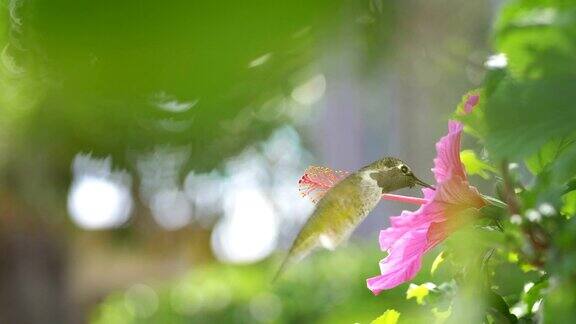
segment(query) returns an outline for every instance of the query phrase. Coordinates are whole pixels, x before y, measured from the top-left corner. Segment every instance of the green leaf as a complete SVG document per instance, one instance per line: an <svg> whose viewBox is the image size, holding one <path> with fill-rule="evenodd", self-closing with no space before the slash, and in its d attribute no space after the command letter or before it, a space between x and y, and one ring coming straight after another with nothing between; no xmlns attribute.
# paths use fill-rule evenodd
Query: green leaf
<svg viewBox="0 0 576 324"><path fill-rule="evenodd" d="M568 144L564 147L558 157L553 166L554 172L554 180L558 183L564 183L576 176L576 139L571 139Z"/></svg>
<svg viewBox="0 0 576 324"><path fill-rule="evenodd" d="M553 139L547 143L535 154L527 158L525 162L528 169L534 174L538 174L542 171L557 159L563 151L566 148L570 145L571 141L565 138L560 139Z"/></svg>
<svg viewBox="0 0 576 324"><path fill-rule="evenodd" d="M487 172L496 172L496 169L490 165L478 158L474 151L470 150L463 150L460 154L460 158L465 167L466 172L471 175L478 175L485 179L489 179L491 175Z"/></svg>
<svg viewBox="0 0 576 324"><path fill-rule="evenodd" d="M431 268L430 273L433 275L441 263L445 260L444 256L445 252L443 251L441 251L434 260L432 265Z"/></svg>
<svg viewBox="0 0 576 324"><path fill-rule="evenodd" d="M561 212L569 217L570 217L575 214L576 214L576 189L575 191L571 191L562 196L563 206L561 210Z"/></svg>
<svg viewBox="0 0 576 324"><path fill-rule="evenodd" d="M576 120L576 109L573 109L573 104L576 100L576 76L570 77L560 77L520 82L513 80L504 80L497 90L486 102L485 114L488 131L486 139L486 143L491 155L499 158L520 159L526 158L538 153L542 147L551 141L565 137L573 137L575 133L572 120ZM562 96L554 95L563 92Z"/></svg>
<svg viewBox="0 0 576 324"><path fill-rule="evenodd" d="M572 323L574 320L574 311L576 308L576 299L574 295L576 288L572 282L568 280L563 280L552 287L548 293L545 301L543 304L543 318L545 318L546 323Z"/></svg>
<svg viewBox="0 0 576 324"><path fill-rule="evenodd" d="M434 315L435 321L434 319L434 324L441 324L443 323L451 316L452 312L452 307L450 306L449 308L444 311L439 311L437 307L434 307L432 310L432 314Z"/></svg>
<svg viewBox="0 0 576 324"><path fill-rule="evenodd" d="M506 302L502 296L501 296L493 290L489 290L487 294L489 308L492 313L492 315L500 317L501 320L505 319L507 323L517 323L517 317L511 313L510 314L509 306Z"/></svg>
<svg viewBox="0 0 576 324"><path fill-rule="evenodd" d="M393 309L387 309L382 315L370 323L373 324L396 324L400 316L399 312Z"/></svg>
<svg viewBox="0 0 576 324"><path fill-rule="evenodd" d="M406 293L406 299L408 299L415 298L417 303L420 305L424 305L424 298L429 295L430 291L437 287L436 286L436 285L432 283L423 283L425 284L418 285L414 284L410 284L410 285Z"/></svg>
<svg viewBox="0 0 576 324"><path fill-rule="evenodd" d="M504 7L496 25L496 45L497 51L505 54L508 59L507 74L495 84L490 82L491 91L486 91L483 103L486 143L492 157L496 158L521 159L529 158L528 165L532 172L539 170L552 160L533 157L547 144L575 134L572 121L576 119L576 110L572 108L576 99L576 3L572 1L544 1L520 0L511 2ZM576 151L565 163L566 167L576 165ZM543 149L554 151L553 144Z"/></svg>
<svg viewBox="0 0 576 324"><path fill-rule="evenodd" d="M522 300L527 306L527 310L531 311L535 303L543 297L543 290L548 288L548 279L545 277L538 282L534 284L522 294Z"/></svg>
<svg viewBox="0 0 576 324"><path fill-rule="evenodd" d="M526 273L531 271L535 271L539 269L531 264L525 263L520 266L520 267L522 271Z"/></svg>
<svg viewBox="0 0 576 324"><path fill-rule="evenodd" d="M576 13L574 2L564 1L543 1L523 0L511 2L504 8L496 26L496 46L498 51L506 54L508 58L508 66L514 78L538 78L544 76L565 74L567 71L576 72L576 43L574 37L574 27L576 23Z"/></svg>
<svg viewBox="0 0 576 324"><path fill-rule="evenodd" d="M508 262L513 263L517 263L519 260L519 255L517 253L513 252L509 252L507 256L507 258Z"/></svg>

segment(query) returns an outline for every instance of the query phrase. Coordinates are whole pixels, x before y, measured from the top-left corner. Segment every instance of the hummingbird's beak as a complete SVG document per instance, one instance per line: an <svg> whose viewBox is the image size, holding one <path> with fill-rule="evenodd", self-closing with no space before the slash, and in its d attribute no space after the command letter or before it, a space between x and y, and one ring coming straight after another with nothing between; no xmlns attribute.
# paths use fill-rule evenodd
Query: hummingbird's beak
<svg viewBox="0 0 576 324"><path fill-rule="evenodd" d="M414 176L415 182L417 184L423 187L429 188L433 190L435 190L435 186L434 188L433 186L428 184Z"/></svg>

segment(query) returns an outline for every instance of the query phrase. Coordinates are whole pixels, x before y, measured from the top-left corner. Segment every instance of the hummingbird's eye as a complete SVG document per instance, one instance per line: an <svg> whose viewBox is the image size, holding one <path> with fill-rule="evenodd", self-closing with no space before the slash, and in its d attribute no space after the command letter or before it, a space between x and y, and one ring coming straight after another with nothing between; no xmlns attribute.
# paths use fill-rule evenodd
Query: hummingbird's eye
<svg viewBox="0 0 576 324"><path fill-rule="evenodd" d="M402 165L400 168L400 169L405 175L408 171L408 167L406 165Z"/></svg>

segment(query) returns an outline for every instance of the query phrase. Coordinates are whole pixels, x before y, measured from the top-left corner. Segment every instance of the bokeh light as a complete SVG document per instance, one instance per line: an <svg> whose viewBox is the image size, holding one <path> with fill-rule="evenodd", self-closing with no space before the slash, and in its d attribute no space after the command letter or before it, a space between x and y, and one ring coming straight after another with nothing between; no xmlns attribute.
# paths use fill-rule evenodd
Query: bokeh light
<svg viewBox="0 0 576 324"><path fill-rule="evenodd" d="M132 316L136 318L147 318L151 316L155 313L158 308L159 301L158 296L154 289L147 285L143 284L135 284L128 289L125 293L124 302L125 307Z"/></svg>
<svg viewBox="0 0 576 324"><path fill-rule="evenodd" d="M192 208L186 196L182 191L172 190L164 190L166 191L161 191L153 195L150 204L152 214L156 222L165 229L170 230L177 230L189 224L192 218Z"/></svg>
<svg viewBox="0 0 576 324"><path fill-rule="evenodd" d="M128 175L122 172L111 172L111 159L104 159L100 160L91 158L90 156L78 155L74 162L74 179L69 192L68 203L68 208L72 221L77 225L82 228L90 230L99 230L113 228L120 226L128 220L132 207L132 200L129 185L130 181Z"/></svg>
<svg viewBox="0 0 576 324"><path fill-rule="evenodd" d="M326 88L326 77L322 74L318 74L301 84L296 87L292 92L291 96L294 100L300 104L305 105L311 105L319 101L323 96L325 92Z"/></svg>
<svg viewBox="0 0 576 324"><path fill-rule="evenodd" d="M198 102L198 100L186 101L182 101L178 100L175 96L170 95L163 91L161 91L156 93L152 96L151 103L161 109L170 112L177 113L184 112L194 107Z"/></svg>
<svg viewBox="0 0 576 324"><path fill-rule="evenodd" d="M203 227L208 228L214 224L216 218L221 214L222 210L223 190L224 190L225 180L223 176L216 172L201 174L190 172L186 177L184 181L184 191L193 206L195 215L195 220Z"/></svg>
<svg viewBox="0 0 576 324"><path fill-rule="evenodd" d="M502 53L492 55L488 57L485 63L485 66L489 69L501 69L506 67L508 63L508 60L506 54Z"/></svg>
<svg viewBox="0 0 576 324"><path fill-rule="evenodd" d="M212 246L216 255L221 261L235 263L246 263L258 261L269 255L275 248L278 235L278 227L277 216L270 202L260 191L253 189L240 190L226 197L224 218L216 226L212 235Z"/></svg>

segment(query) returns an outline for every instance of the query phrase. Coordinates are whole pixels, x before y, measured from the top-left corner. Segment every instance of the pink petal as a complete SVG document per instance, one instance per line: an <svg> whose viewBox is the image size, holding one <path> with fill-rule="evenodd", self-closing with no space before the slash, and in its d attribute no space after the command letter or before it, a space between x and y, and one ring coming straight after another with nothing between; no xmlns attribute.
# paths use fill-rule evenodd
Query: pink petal
<svg viewBox="0 0 576 324"><path fill-rule="evenodd" d="M436 196L434 198L434 204L448 211L449 212L454 209L461 210L474 207L475 208L480 208L486 205L486 201L482 197L476 188L469 185L467 181L457 177L452 177L438 185ZM451 214L446 216L450 218Z"/></svg>
<svg viewBox="0 0 576 324"><path fill-rule="evenodd" d="M420 269L423 255L427 250L427 238L428 226L414 229L408 232L395 242L391 248L387 257L380 262L381 275L367 279L367 286L374 294L378 294L383 290L390 289L414 278Z"/></svg>
<svg viewBox="0 0 576 324"><path fill-rule="evenodd" d="M432 223L429 228L428 235L427 233L428 243L427 250L431 249L443 241L452 233L468 222L470 218L462 217L461 219L449 220L443 222L437 223Z"/></svg>
<svg viewBox="0 0 576 324"><path fill-rule="evenodd" d="M456 121L449 121L449 133L440 139L436 144L437 156L434 160L434 167L432 170L438 183L444 181L453 176L459 177L462 179L466 179L466 177L463 166L460 159L460 149L461 135L463 127L462 124Z"/></svg>
<svg viewBox="0 0 576 324"><path fill-rule="evenodd" d="M406 233L412 229L434 222L439 222L444 220L442 210L441 208L436 208L433 204L429 203L434 200L435 191L430 189L424 188L423 190L424 198L429 202L427 203L415 211L403 211L400 216L394 216L390 218L391 227L381 231L379 237L380 247L383 251L387 251L393 243L402 237Z"/></svg>

